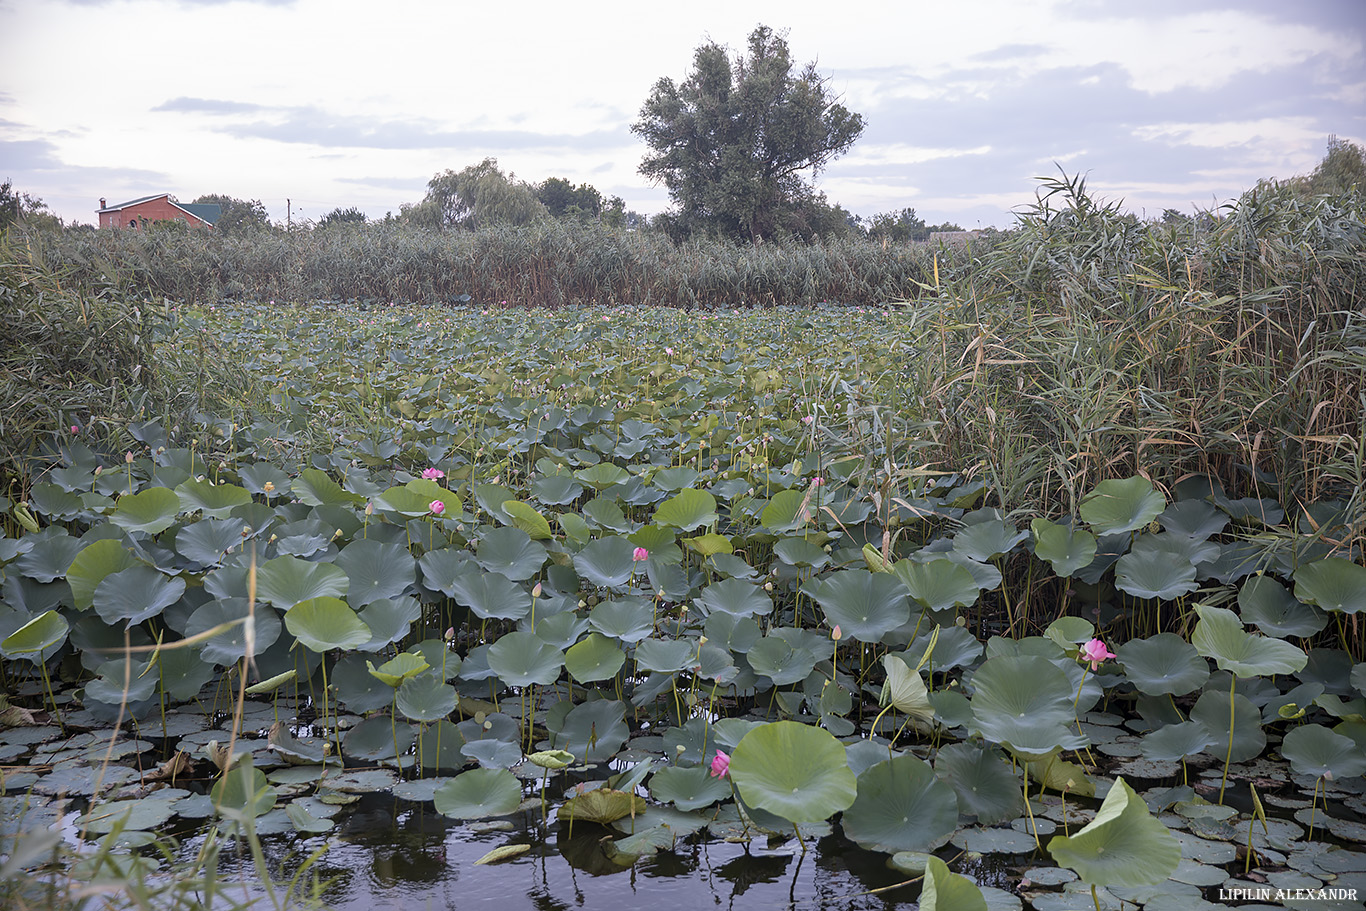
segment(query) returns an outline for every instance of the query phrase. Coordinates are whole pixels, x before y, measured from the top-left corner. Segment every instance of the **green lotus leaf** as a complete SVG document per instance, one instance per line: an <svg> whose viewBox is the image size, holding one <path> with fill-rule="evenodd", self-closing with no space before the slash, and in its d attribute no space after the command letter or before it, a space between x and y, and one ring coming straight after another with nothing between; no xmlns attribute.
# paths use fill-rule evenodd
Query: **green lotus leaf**
<svg viewBox="0 0 1366 911"><path fill-rule="evenodd" d="M1075 748L1086 741L1068 729L1075 717L1073 708L1075 693L1063 671L1047 658L1035 655L993 657L984 662L971 680L975 691L972 697L973 729L988 740L1008 746L1016 752L1028 755L1045 755L1058 747Z"/></svg>
<svg viewBox="0 0 1366 911"><path fill-rule="evenodd" d="M284 621L286 629L305 646L315 652L323 652L333 649L352 649L368 642L373 637L370 630L346 602L338 598L323 596L300 601L285 612Z"/></svg>
<svg viewBox="0 0 1366 911"><path fill-rule="evenodd" d="M441 679L433 673L424 673L409 678L400 684L396 701L403 716L415 721L437 721L454 712L456 704L459 700L455 693L455 688L448 683L441 683Z"/></svg>
<svg viewBox="0 0 1366 911"><path fill-rule="evenodd" d="M163 487L152 487L140 492L119 497L115 511L109 515L110 521L124 529L155 535L170 527L175 521L180 509L180 499L173 490Z"/></svg>
<svg viewBox="0 0 1366 911"><path fill-rule="evenodd" d="M24 624L0 642L0 654L7 658L25 658L37 664L44 662L65 643L70 627L66 619L55 610L49 610Z"/></svg>
<svg viewBox="0 0 1366 911"><path fill-rule="evenodd" d="M988 904L979 887L964 876L952 873L943 860L932 855L926 855L923 884L918 906L921 911L988 911Z"/></svg>
<svg viewBox="0 0 1366 911"><path fill-rule="evenodd" d="M960 814L975 817L979 824L989 826L1011 819L1019 814L1022 801L1021 783L1016 772L999 749L985 744L979 746L967 743L956 743L943 746L935 757L934 772L952 787L956 795Z"/></svg>
<svg viewBox="0 0 1366 911"><path fill-rule="evenodd" d="M68 535L63 528L50 527L39 533L23 537L24 546L29 548L27 552L21 552L14 565L24 577L46 584L68 575L80 554L97 544L104 544L104 541L96 541L87 546L81 539ZM108 544L127 553L117 540L107 540ZM83 606L78 602L76 606L82 609L89 606L88 598Z"/></svg>
<svg viewBox="0 0 1366 911"><path fill-rule="evenodd" d="M705 558L712 558L718 555L730 555L733 551L733 546L730 540L722 535L711 533L701 535L688 538L683 540L684 546Z"/></svg>
<svg viewBox="0 0 1366 911"><path fill-rule="evenodd" d="M694 602L704 612L703 617L719 612L739 617L758 616L766 616L772 612L774 605L772 600L764 590L757 585L735 578L729 578L711 584L704 587Z"/></svg>
<svg viewBox="0 0 1366 911"><path fill-rule="evenodd" d="M85 610L92 606L95 592L100 582L107 576L134 566L138 562L122 542L116 539L103 539L92 543L80 550L66 572L67 581L71 588L75 608Z"/></svg>
<svg viewBox="0 0 1366 911"><path fill-rule="evenodd" d="M1295 727L1286 734L1280 748L1281 755L1290 762L1295 771L1300 774L1331 781L1352 778L1366 773L1366 755L1351 738L1339 734L1321 725L1311 724Z"/></svg>
<svg viewBox="0 0 1366 911"><path fill-rule="evenodd" d="M1083 643L1095 637L1095 627L1091 622L1081 617L1069 616L1064 616L1056 619L1045 629L1044 636L1058 644L1064 652L1068 652L1078 644Z"/></svg>
<svg viewBox="0 0 1366 911"><path fill-rule="evenodd" d="M561 821L574 820L602 824L608 824L629 816L639 815L648 808L644 798L629 793L603 787L577 794L564 802L557 810L557 819Z"/></svg>
<svg viewBox="0 0 1366 911"><path fill-rule="evenodd" d="M641 641L652 633L654 626L654 614L651 602L637 596L601 602L590 611L588 619L591 627L606 636L617 639L629 644Z"/></svg>
<svg viewBox="0 0 1366 911"><path fill-rule="evenodd" d="M948 558L937 558L924 561L902 560L892 564L891 571L920 606L933 611L944 611L960 606L970 606L976 603L980 589L970 570Z"/></svg>
<svg viewBox="0 0 1366 911"><path fill-rule="evenodd" d="M952 787L937 778L929 765L911 753L905 753L866 769L857 779L857 797L842 815L842 827L847 837L863 846L889 853L901 851L926 851L947 841L957 828L959 812L958 800Z"/></svg>
<svg viewBox="0 0 1366 911"><path fill-rule="evenodd" d="M485 570L498 573L514 582L528 580L539 574L547 558L546 548L532 540L526 532L514 527L503 527L487 533L478 541L476 560Z"/></svg>
<svg viewBox="0 0 1366 911"><path fill-rule="evenodd" d="M113 625L121 622L131 626L158 615L168 607L178 602L186 591L186 584L183 579L166 575L148 566L139 564L105 576L98 585L93 597L93 608L106 623Z"/></svg>
<svg viewBox="0 0 1366 911"><path fill-rule="evenodd" d="M450 583L450 590L456 601L467 607L477 616L484 619L519 620L531 612L531 599L528 591L500 574L469 571L455 576Z"/></svg>
<svg viewBox="0 0 1366 911"><path fill-rule="evenodd" d="M553 745L568 751L585 762L603 762L615 755L626 741L630 732L625 722L626 704L617 700L598 700L581 703L573 708L567 715Z"/></svg>
<svg viewBox="0 0 1366 911"><path fill-rule="evenodd" d="M1149 695L1184 695L1202 687L1209 677L1209 666L1194 647L1173 633L1160 633L1147 639L1131 640L1117 648L1117 659L1129 679L1139 691Z"/></svg>
<svg viewBox="0 0 1366 911"><path fill-rule="evenodd" d="M465 741L457 726L449 721L443 719L427 727L419 744L419 762L423 769L458 769L466 764L467 758L463 752Z"/></svg>
<svg viewBox="0 0 1366 911"><path fill-rule="evenodd" d="M175 815L174 801L154 798L136 798L98 802L86 813L76 818L75 825L90 835L107 834L118 828L125 832L142 831L155 831Z"/></svg>
<svg viewBox="0 0 1366 911"><path fill-rule="evenodd" d="M285 806L286 813L295 831L308 834L317 834L331 831L336 825L334 821L330 819L316 817L297 802L293 802Z"/></svg>
<svg viewBox="0 0 1366 911"><path fill-rule="evenodd" d="M238 473L243 486L251 493L273 499L290 492L291 484L289 476L271 463L263 461L241 467ZM272 484L271 489L266 489L266 483Z"/></svg>
<svg viewBox="0 0 1366 911"><path fill-rule="evenodd" d="M924 681L919 672L910 667L901 657L894 655L885 655L882 662L886 671L886 676L880 699L880 705L890 705L899 712L924 720L933 719L934 712L928 698L928 692Z"/></svg>
<svg viewBox="0 0 1366 911"><path fill-rule="evenodd" d="M1232 752L1229 754L1230 720L1230 701L1228 691L1206 690L1199 698L1190 713L1190 720L1204 726L1211 741L1206 751L1218 757L1227 756L1232 763L1254 758L1260 754L1266 745L1266 736L1262 724L1261 713L1248 698L1240 694L1234 694L1232 710Z"/></svg>
<svg viewBox="0 0 1366 911"><path fill-rule="evenodd" d="M1178 761L1205 751L1218 742L1218 735L1211 732L1208 727L1196 721L1187 721L1174 724L1167 724L1149 733L1142 738L1141 747L1141 755L1146 759L1158 761Z"/></svg>
<svg viewBox="0 0 1366 911"><path fill-rule="evenodd" d="M488 665L507 685L521 687L532 685L549 685L557 680L564 663L564 653L538 637L533 632L518 631L501 636L488 650Z"/></svg>
<svg viewBox="0 0 1366 911"><path fill-rule="evenodd" d="M434 801L437 811L452 818L469 819L506 815L513 812L521 802L522 795L521 784L513 774L505 769L478 768L461 773L439 787L434 791Z"/></svg>
<svg viewBox="0 0 1366 911"><path fill-rule="evenodd" d="M268 561L258 569L256 598L269 602L281 610L288 610L300 602L321 598L342 599L348 594L349 582L346 572L340 567L327 563L311 562L292 556L281 556Z"/></svg>
<svg viewBox="0 0 1366 911"><path fill-rule="evenodd" d="M737 654L745 654L760 640L760 632L757 622L751 618L722 613L713 613L707 617L704 627L704 635L709 644L713 644Z"/></svg>
<svg viewBox="0 0 1366 911"><path fill-rule="evenodd" d="M717 504L713 495L705 491L690 488L682 490L674 496L666 500L657 508L651 522L656 525L688 531L704 526L708 526L717 521Z"/></svg>
<svg viewBox="0 0 1366 911"><path fill-rule="evenodd" d="M376 667L367 659L366 664L370 674L389 686L395 688L399 687L407 680L429 669L427 661L421 655L404 652Z"/></svg>
<svg viewBox="0 0 1366 911"><path fill-rule="evenodd" d="M1029 537L1029 533L1018 529L1010 523L997 519L990 519L961 528L953 537L953 550L974 561L987 562L1006 554Z"/></svg>
<svg viewBox="0 0 1366 911"><path fill-rule="evenodd" d="M655 525L644 525L628 536L628 539L633 545L646 548L649 553L650 563L657 566L680 564L682 558L682 550L677 542L677 535L674 529Z"/></svg>
<svg viewBox="0 0 1366 911"><path fill-rule="evenodd" d="M533 540L548 540L553 538L553 534L547 519L530 504L519 500L506 500L501 505L501 509L511 522L514 527L524 532Z"/></svg>
<svg viewBox="0 0 1366 911"><path fill-rule="evenodd" d="M827 731L797 722L781 721L756 727L741 739L731 756L729 773L741 797L751 806L767 811L794 823L816 823L850 807L857 795L857 782L847 763L844 746Z"/></svg>
<svg viewBox="0 0 1366 911"><path fill-rule="evenodd" d="M422 518L432 514L431 509L432 502L438 500L442 502L447 513L459 511L459 498L451 491L440 487L435 495L415 490L406 485L397 485L384 490L374 501L376 509L385 510L410 519Z"/></svg>
<svg viewBox="0 0 1366 911"><path fill-rule="evenodd" d="M1078 570L1090 564L1095 557L1097 542L1095 535L1084 529L1056 524L1042 518L1036 518L1030 523L1035 542L1035 554L1041 559L1049 561L1058 576L1069 577Z"/></svg>
<svg viewBox="0 0 1366 911"><path fill-rule="evenodd" d="M651 483L662 491L674 492L689 488L695 483L700 476L697 470L683 466L662 469L654 473L650 479Z"/></svg>
<svg viewBox="0 0 1366 911"><path fill-rule="evenodd" d="M205 567L219 566L231 552L243 546L242 532L246 526L241 517L221 520L208 518L184 527L177 532L175 542L177 551L186 558Z"/></svg>
<svg viewBox="0 0 1366 911"><path fill-rule="evenodd" d="M179 510L186 513L201 512L205 518L218 519L225 519L238 507L252 502L251 495L245 488L230 484L215 484L208 480L187 480L176 487L175 492L179 501Z"/></svg>
<svg viewBox="0 0 1366 911"><path fill-rule="evenodd" d="M679 810L690 811L701 809L731 796L730 783L723 777L713 776L709 767L705 765L686 766L667 766L655 772L650 781L650 791L655 800L666 803L673 803Z"/></svg>
<svg viewBox="0 0 1366 911"><path fill-rule="evenodd" d="M206 640L201 647L201 655L207 661L220 665L230 665L246 656L248 632L246 620L249 616L254 618L250 633L253 638L252 658L261 654L278 640L282 627L279 617L275 610L263 604L254 605L254 611L246 598L227 598L209 602L196 609L190 616L185 627L186 637L198 635L223 624L234 624L230 628Z"/></svg>
<svg viewBox="0 0 1366 911"><path fill-rule="evenodd" d="M1238 603L1243 621L1255 624L1264 634L1278 638L1291 637L1311 637L1324 629L1328 623L1328 615L1316 606L1300 601L1275 579L1266 575L1254 575L1247 580L1239 592Z"/></svg>
<svg viewBox="0 0 1366 911"><path fill-rule="evenodd" d="M275 788L270 786L264 773L253 767L248 756L246 760L231 767L211 789L210 798L216 811L232 810L255 818L263 815L275 806L278 794Z"/></svg>
<svg viewBox="0 0 1366 911"><path fill-rule="evenodd" d="M291 483L292 492L303 503L310 506L337 505L352 505L366 502L364 496L344 490L324 472L315 468L306 468Z"/></svg>
<svg viewBox="0 0 1366 911"><path fill-rule="evenodd" d="M1025 760L1023 764L1027 776L1044 787L1058 792L1088 797L1094 796L1096 789L1095 783L1088 776L1085 769L1081 766L1062 759L1060 749L1056 749L1041 757Z"/></svg>
<svg viewBox="0 0 1366 911"><path fill-rule="evenodd" d="M1187 559L1160 549L1141 549L1137 547L1119 558L1115 568L1115 584L1118 589L1138 598L1154 598L1162 600L1173 600L1198 588L1195 566Z"/></svg>
<svg viewBox="0 0 1366 911"><path fill-rule="evenodd" d="M1366 568L1343 558L1329 557L1302 566L1294 573L1295 597L1301 601L1316 605L1321 608L1351 614L1366 611Z"/></svg>
<svg viewBox="0 0 1366 911"><path fill-rule="evenodd" d="M818 570L831 563L831 558L822 547L804 538L798 537L788 537L775 542L773 549L776 556L785 563L793 566L806 567Z"/></svg>
<svg viewBox="0 0 1366 911"><path fill-rule="evenodd" d="M615 485L627 481L631 476L627 470L609 462L601 462L597 464L575 472L575 477L600 492Z"/></svg>
<svg viewBox="0 0 1366 911"><path fill-rule="evenodd" d="M541 503L552 506L565 505L573 502L583 493L585 488L579 480L569 475L548 475L536 479L531 486L531 492Z"/></svg>
<svg viewBox="0 0 1366 911"><path fill-rule="evenodd" d="M1131 532L1145 527L1164 511L1167 499L1144 477L1135 476L1127 479L1113 479L1100 482L1080 503L1080 513L1096 535L1113 535Z"/></svg>
<svg viewBox="0 0 1366 911"><path fill-rule="evenodd" d="M385 544L374 540L360 539L348 544L339 554L336 561L348 578L347 600L353 605L363 607L378 601L401 597L416 581L416 563L406 547L399 544Z"/></svg>
<svg viewBox="0 0 1366 911"><path fill-rule="evenodd" d="M1308 657L1302 650L1285 641L1247 633L1237 615L1230 610L1204 605L1195 605L1200 618L1191 636L1191 642L1202 656L1215 660L1220 669L1228 671L1242 678L1297 672L1306 666Z"/></svg>
<svg viewBox="0 0 1366 911"><path fill-rule="evenodd" d="M359 648L364 651L376 652L406 637L413 623L421 618L423 606L413 597L405 595L397 598L377 600L365 606L359 613L361 620L372 630L372 640Z"/></svg>
<svg viewBox="0 0 1366 911"><path fill-rule="evenodd" d="M674 640L648 638L638 643L636 650L636 662L641 669L655 671L667 674L675 673L695 664L698 656L698 646L695 640L690 639Z"/></svg>
<svg viewBox="0 0 1366 911"><path fill-rule="evenodd" d="M565 668L574 680L585 684L614 678L625 663L625 653L620 646L610 638L596 632L589 635L569 648L565 653L564 660Z"/></svg>
<svg viewBox="0 0 1366 911"><path fill-rule="evenodd" d="M808 501L805 492L800 490L782 490L772 497L760 514L760 521L764 527L777 534L782 534L796 531L809 524L815 510L814 502ZM805 500L808 506L803 510L802 505Z"/></svg>
<svg viewBox="0 0 1366 911"><path fill-rule="evenodd" d="M1143 887L1163 882L1174 872L1181 859L1181 846L1165 825L1151 816L1146 805L1121 777L1116 779L1096 816L1089 824L1072 836L1056 836L1048 842L1048 851L1059 864L1075 870L1084 881L1099 886Z"/></svg>
<svg viewBox="0 0 1366 911"><path fill-rule="evenodd" d="M532 847L529 843L503 845L495 848L474 861L473 865L484 865L505 862L530 851Z"/></svg>
<svg viewBox="0 0 1366 911"><path fill-rule="evenodd" d="M776 635L769 635L762 638L748 650L745 658L755 673L769 678L777 686L785 686L804 680L809 676L817 661L817 656L807 649L794 645L786 639Z"/></svg>
<svg viewBox="0 0 1366 911"><path fill-rule="evenodd" d="M574 756L569 752L562 750L546 750L535 752L527 755L527 760L538 767L553 770L565 769L574 762Z"/></svg>
<svg viewBox="0 0 1366 911"><path fill-rule="evenodd" d="M821 606L830 627L839 625L845 637L865 642L876 642L889 632L905 624L910 618L909 598L905 586L896 576L859 569L843 571L824 580L817 586L814 597Z"/></svg>
<svg viewBox="0 0 1366 911"><path fill-rule="evenodd" d="M573 562L575 570L581 578L596 586L610 588L624 585L632 578L636 565L633 556L635 548L625 537L609 536L592 541L574 555Z"/></svg>

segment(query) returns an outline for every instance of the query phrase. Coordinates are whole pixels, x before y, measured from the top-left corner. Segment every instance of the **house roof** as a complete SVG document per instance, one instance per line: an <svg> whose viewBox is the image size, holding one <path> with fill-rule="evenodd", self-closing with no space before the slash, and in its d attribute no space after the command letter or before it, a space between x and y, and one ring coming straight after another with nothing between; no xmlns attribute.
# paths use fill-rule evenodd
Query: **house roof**
<svg viewBox="0 0 1366 911"><path fill-rule="evenodd" d="M215 225L221 216L222 210L221 206L217 204L180 203L169 199L170 194L163 193L143 197L99 209L97 214L116 212L158 199L167 198L171 204L200 220L210 225Z"/></svg>
<svg viewBox="0 0 1366 911"><path fill-rule="evenodd" d="M169 196L168 192L146 196L100 209L99 208L98 213L104 213L117 211L153 200Z"/></svg>
<svg viewBox="0 0 1366 911"><path fill-rule="evenodd" d="M215 204L174 203L180 208L195 216L210 225L215 225L222 213L222 206Z"/></svg>

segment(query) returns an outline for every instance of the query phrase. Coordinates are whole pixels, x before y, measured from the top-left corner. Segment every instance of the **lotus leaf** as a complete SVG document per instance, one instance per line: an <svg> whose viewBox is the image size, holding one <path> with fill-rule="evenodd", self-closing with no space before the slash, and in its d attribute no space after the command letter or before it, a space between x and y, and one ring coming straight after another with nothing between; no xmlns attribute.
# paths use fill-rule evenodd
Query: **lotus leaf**
<svg viewBox="0 0 1366 911"><path fill-rule="evenodd" d="M531 540L526 531L513 527L504 527L488 533L479 540L477 547L477 561L485 570L498 573L515 582L531 579L539 573L547 558L547 552L543 546Z"/></svg>
<svg viewBox="0 0 1366 911"><path fill-rule="evenodd" d="M1197 604L1196 609L1200 619L1190 639L1199 653L1205 657L1214 659L1220 668L1231 672L1241 678L1296 672L1304 667L1308 659L1302 650L1283 640L1248 634L1243 628L1242 622L1234 612L1225 609Z"/></svg>
<svg viewBox="0 0 1366 911"><path fill-rule="evenodd" d="M935 772L951 786L956 794L960 814L973 817L982 825L992 825L1018 816L1022 799L1021 784L1017 774L1000 750L985 744L954 743L942 747L935 758Z"/></svg>
<svg viewBox="0 0 1366 911"><path fill-rule="evenodd" d="M656 525L688 531L701 527L708 526L717 521L717 504L712 494L705 491L689 488L662 502L655 512L652 521Z"/></svg>
<svg viewBox="0 0 1366 911"><path fill-rule="evenodd" d="M1352 739L1317 724L1296 726L1287 733L1280 747L1281 754L1289 761L1297 773L1329 780L1347 779L1366 774L1366 756Z"/></svg>
<svg viewBox="0 0 1366 911"><path fill-rule="evenodd" d="M201 647L201 654L206 661L221 665L230 665L246 656L248 635L248 618L251 617L252 657L262 653L278 640L281 630L281 622L276 611L264 604L253 606L246 598L230 598L211 601L196 609L187 622L184 632L187 637L199 635L223 624L233 624L230 628L209 638Z"/></svg>
<svg viewBox="0 0 1366 911"><path fill-rule="evenodd" d="M847 837L864 846L889 853L928 850L947 841L957 827L959 807L953 788L938 779L929 765L914 755L907 753L876 764L859 775L857 781L857 797L842 815L842 826Z"/></svg>
<svg viewBox="0 0 1366 911"><path fill-rule="evenodd" d="M773 634L759 640L746 654L746 659L755 673L768 677L777 686L785 686L804 680L810 674L818 659L816 655L801 646L795 647L786 639Z"/></svg>
<svg viewBox="0 0 1366 911"><path fill-rule="evenodd" d="M1059 864L1073 869L1087 882L1094 885L1136 887L1154 885L1167 879L1176 870L1182 855L1180 844L1164 825L1150 815L1146 806L1122 778L1117 778L1092 822L1072 836L1056 836L1047 843L1049 852Z"/></svg>
<svg viewBox="0 0 1366 911"><path fill-rule="evenodd" d="M975 691L972 697L973 727L986 739L1009 747L1019 753L1042 756L1059 747L1073 749L1086 741L1068 730L1068 725L1074 721L1073 703L1074 693L1065 674L1047 658L1034 655L992 657L985 661L971 680Z"/></svg>
<svg viewBox="0 0 1366 911"><path fill-rule="evenodd" d="M184 579L166 575L148 566L139 564L105 576L96 588L92 601L95 611L107 623L112 625L122 622L130 626L159 615L168 607L180 600L187 588Z"/></svg>
<svg viewBox="0 0 1366 911"><path fill-rule="evenodd" d="M1351 614L1366 611L1366 568L1341 557L1330 557L1301 566L1294 574L1296 599L1325 609Z"/></svg>
<svg viewBox="0 0 1366 911"><path fill-rule="evenodd" d="M706 765L684 766L667 766L657 771L650 780L650 792L657 801L672 803L680 810L689 811L700 809L731 796L730 784L725 778L713 776Z"/></svg>
<svg viewBox="0 0 1366 911"><path fill-rule="evenodd" d="M1146 478L1135 476L1124 480L1114 479L1099 482L1091 493L1082 498L1080 509L1082 517L1097 535L1116 535L1135 531L1147 525L1163 512L1166 506L1166 499Z"/></svg>
<svg viewBox="0 0 1366 911"><path fill-rule="evenodd" d="M843 745L826 731L796 722L782 721L756 727L742 738L731 756L729 773L741 796L750 805L796 823L815 823L848 808L854 801L857 792L856 779L848 767Z"/></svg>
<svg viewBox="0 0 1366 911"><path fill-rule="evenodd" d="M416 582L416 564L408 549L398 544L384 544L371 540L361 539L348 544L337 557L336 564L344 570L349 580L347 598L352 605L363 607L382 600L399 598Z"/></svg>
<svg viewBox="0 0 1366 911"><path fill-rule="evenodd" d="M291 483L292 492L301 502L310 506L334 505L351 505L365 502L365 497L344 490L324 472L316 468L306 468Z"/></svg>
<svg viewBox="0 0 1366 911"><path fill-rule="evenodd" d="M49 610L24 624L0 642L0 654L7 658L23 657L37 664L44 662L65 643L70 627L65 618L55 610Z"/></svg>
<svg viewBox="0 0 1366 911"><path fill-rule="evenodd" d="M199 511L207 519L225 519L238 507L252 502L251 495L245 488L226 483L215 484L207 480L187 480L176 487L175 492L179 498L179 510L186 513Z"/></svg>
<svg viewBox="0 0 1366 911"><path fill-rule="evenodd" d="M971 572L962 565L946 558L925 561L901 560L892 565L891 570L919 605L933 611L942 611L961 606L970 606L978 601L979 587Z"/></svg>
<svg viewBox="0 0 1366 911"><path fill-rule="evenodd" d="M311 562L291 556L281 556L268 561L257 572L257 597L287 611L295 605L308 600L325 598L336 600L346 597L350 582L344 569L328 563Z"/></svg>
<svg viewBox="0 0 1366 911"><path fill-rule="evenodd" d="M609 536L592 541L573 557L574 567L579 576L596 586L608 588L623 586L631 579L635 569L634 552L635 548L627 538L616 536Z"/></svg>
<svg viewBox="0 0 1366 911"><path fill-rule="evenodd" d="M478 768L461 773L435 790L433 799L437 810L444 815L462 819L471 819L504 815L513 812L521 802L522 793L520 782L512 773L504 769Z"/></svg>
<svg viewBox="0 0 1366 911"><path fill-rule="evenodd" d="M721 613L742 617L765 616L771 613L774 605L771 599L760 587L737 578L728 578L704 587L694 603L703 611L704 616Z"/></svg>
<svg viewBox="0 0 1366 911"><path fill-rule="evenodd" d="M1008 553L1029 537L1029 533L1018 529L1009 523L1002 520L993 518L963 527L953 538L953 550L975 561L986 562Z"/></svg>
<svg viewBox="0 0 1366 911"><path fill-rule="evenodd" d="M590 626L602 634L629 644L641 641L650 635L654 627L654 613L650 602L638 597L628 597L599 603L591 611L588 618Z"/></svg>
<svg viewBox="0 0 1366 911"><path fill-rule="evenodd" d="M92 606L95 592L99 584L106 576L130 568L138 563L124 544L116 539L104 539L92 543L80 550L66 571L66 580L70 585L75 607L84 611Z"/></svg>
<svg viewBox="0 0 1366 911"><path fill-rule="evenodd" d="M989 906L980 888L966 877L952 873L944 861L932 855L925 855L924 879L919 904L920 911L987 911Z"/></svg>
<svg viewBox="0 0 1366 911"><path fill-rule="evenodd" d="M1185 695L1204 685L1210 675L1208 665L1195 648L1173 633L1160 633L1146 639L1132 640L1120 646L1117 651L1117 659L1136 688L1149 695Z"/></svg>
<svg viewBox="0 0 1366 911"><path fill-rule="evenodd" d="M334 597L314 597L295 604L286 611L284 617L285 628L301 643L315 652L324 652L331 649L351 649L366 643L372 638L372 633L345 601Z"/></svg>
<svg viewBox="0 0 1366 911"><path fill-rule="evenodd" d="M895 576L859 569L845 571L824 580L818 586L813 596L822 607L829 626L840 626L844 636L864 642L875 642L892 630L906 623L910 619L909 599L905 586Z"/></svg>
<svg viewBox="0 0 1366 911"><path fill-rule="evenodd" d="M927 688L919 672L910 667L903 659L895 655L886 655L883 659L886 676L880 700L880 705L889 705L898 711L915 718L926 720L932 718L934 713L929 701Z"/></svg>
<svg viewBox="0 0 1366 911"><path fill-rule="evenodd" d="M477 616L483 619L508 620L520 620L531 612L531 597L526 589L498 573L483 573L471 570L456 575L450 582L450 590L456 601L467 607Z"/></svg>
<svg viewBox="0 0 1366 911"><path fill-rule="evenodd" d="M577 681L585 684L614 678L621 669L625 661L625 654L621 647L611 639L599 633L592 633L569 648L565 653L564 661L566 670Z"/></svg>
<svg viewBox="0 0 1366 911"><path fill-rule="evenodd" d="M557 810L557 819L564 821L572 820L603 824L608 824L624 818L642 813L646 810L647 805L643 798L626 792L605 788L596 788L575 795L566 800Z"/></svg>
<svg viewBox="0 0 1366 911"><path fill-rule="evenodd" d="M501 637L489 647L488 654L489 667L508 685L520 687L531 685L549 685L557 681L564 662L564 653L530 632L517 631Z"/></svg>
<svg viewBox="0 0 1366 911"><path fill-rule="evenodd" d="M625 721L626 704L616 700L599 700L582 703L574 707L565 717L554 744L578 757L584 762L601 762L615 755L628 738L630 733Z"/></svg>
<svg viewBox="0 0 1366 911"><path fill-rule="evenodd" d="M1190 713L1190 720L1204 726L1211 742L1206 749L1215 756L1227 756L1231 762L1238 762L1259 756L1266 744L1266 736L1262 726L1260 712L1247 697L1237 693L1233 699L1232 753L1229 752L1230 702L1229 694L1224 691L1206 690L1199 698Z"/></svg>
<svg viewBox="0 0 1366 911"><path fill-rule="evenodd" d="M173 490L162 487L152 487L140 492L119 497L116 508L109 518L114 524L129 531L141 532L151 535L156 535L173 525L180 510L180 499Z"/></svg>

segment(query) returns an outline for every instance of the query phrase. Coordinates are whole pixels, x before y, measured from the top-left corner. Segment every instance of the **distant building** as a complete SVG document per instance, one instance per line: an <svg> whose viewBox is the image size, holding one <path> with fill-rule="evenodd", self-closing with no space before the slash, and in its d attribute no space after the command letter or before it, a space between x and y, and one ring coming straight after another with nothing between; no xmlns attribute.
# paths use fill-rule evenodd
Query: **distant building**
<svg viewBox="0 0 1366 911"><path fill-rule="evenodd" d="M107 206L105 198L99 199L98 220L99 227L134 228L144 228L159 220L181 221L192 227L213 227L222 214L221 206L214 204L179 203L168 194L160 194L136 199L111 206Z"/></svg>

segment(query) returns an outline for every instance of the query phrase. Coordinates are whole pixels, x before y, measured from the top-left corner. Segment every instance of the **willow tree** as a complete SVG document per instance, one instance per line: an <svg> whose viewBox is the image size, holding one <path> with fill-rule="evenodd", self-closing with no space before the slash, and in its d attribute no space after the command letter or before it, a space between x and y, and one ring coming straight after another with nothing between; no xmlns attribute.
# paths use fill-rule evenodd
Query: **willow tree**
<svg viewBox="0 0 1366 911"><path fill-rule="evenodd" d="M641 174L665 185L678 209L675 219L686 232L701 230L750 240L782 234L807 234L833 211L810 182L827 164L849 149L864 129L864 118L841 105L812 62L795 73L785 36L761 25L748 36L748 53L731 57L727 49L711 41L696 49L692 71L681 84L666 77L657 81L631 129L652 149L639 168Z"/></svg>

